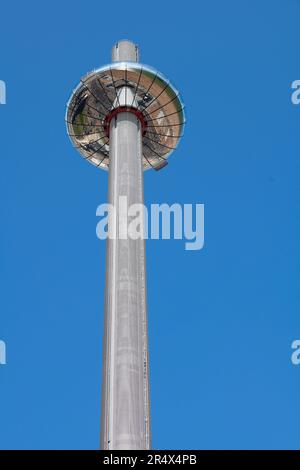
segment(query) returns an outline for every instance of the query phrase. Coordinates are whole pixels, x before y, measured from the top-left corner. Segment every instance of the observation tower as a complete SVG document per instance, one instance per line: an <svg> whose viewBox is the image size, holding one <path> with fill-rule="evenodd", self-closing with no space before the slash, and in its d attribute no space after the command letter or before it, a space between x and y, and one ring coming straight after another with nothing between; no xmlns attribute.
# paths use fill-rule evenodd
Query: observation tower
<svg viewBox="0 0 300 470"><path fill-rule="evenodd" d="M149 169L159 170L166 166L168 158L177 145L183 133L185 119L182 102L178 92L164 76L151 67L139 63L139 48L130 41L122 40L113 47L111 64L92 71L82 78L73 92L67 105L66 118L67 131L73 145L85 160L109 173L108 201L113 207L118 208L120 197L126 197L128 206L144 203L143 186L143 171ZM109 216L109 231L116 236L107 238L105 307L105 325L103 351L102 409L101 430L101 448L106 450L151 449L149 383L148 335L146 293L145 242L143 235L136 240L124 235L124 219L128 229L129 217L118 209L113 216Z"/></svg>

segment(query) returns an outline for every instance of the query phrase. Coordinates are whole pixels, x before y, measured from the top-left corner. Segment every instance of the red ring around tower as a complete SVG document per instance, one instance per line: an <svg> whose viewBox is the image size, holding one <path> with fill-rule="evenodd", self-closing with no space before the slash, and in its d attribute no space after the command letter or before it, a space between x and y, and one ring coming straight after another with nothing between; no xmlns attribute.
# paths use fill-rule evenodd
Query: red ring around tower
<svg viewBox="0 0 300 470"><path fill-rule="evenodd" d="M132 106L119 106L108 113L104 119L103 124L104 130L107 137L109 137L110 123L112 119L120 113L129 112L135 115L139 120L141 124L142 131L142 135L144 135L146 131L147 124L143 114L141 111L136 108Z"/></svg>

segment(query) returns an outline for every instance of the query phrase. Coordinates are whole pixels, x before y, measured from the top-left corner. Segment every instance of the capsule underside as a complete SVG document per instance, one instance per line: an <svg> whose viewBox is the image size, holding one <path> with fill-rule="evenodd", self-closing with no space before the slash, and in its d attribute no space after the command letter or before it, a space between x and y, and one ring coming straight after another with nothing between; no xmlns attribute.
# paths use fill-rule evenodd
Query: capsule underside
<svg viewBox="0 0 300 470"><path fill-rule="evenodd" d="M142 139L143 149L143 169L153 168L158 169L166 164L166 160L176 147L183 133L185 119L182 102L178 92L165 77L150 67L145 65L131 62L118 62L98 69L85 76L72 94L67 107L66 118L67 130L73 144L79 151L83 157L91 163L103 169L108 169L109 163L109 138L105 126L105 121L108 115L119 106L118 99L118 93L121 87L131 88L138 111L142 113L146 125ZM134 103L128 103L129 106Z"/></svg>

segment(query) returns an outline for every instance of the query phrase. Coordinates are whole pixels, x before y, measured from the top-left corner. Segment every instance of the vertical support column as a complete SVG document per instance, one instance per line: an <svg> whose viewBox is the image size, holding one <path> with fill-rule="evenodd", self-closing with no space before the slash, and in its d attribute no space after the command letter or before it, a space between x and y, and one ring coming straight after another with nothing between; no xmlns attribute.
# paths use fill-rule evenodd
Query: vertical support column
<svg viewBox="0 0 300 470"><path fill-rule="evenodd" d="M130 205L144 203L143 192L142 144L141 126L137 117L128 111L113 117L110 127L109 203L116 207L116 238L107 240L106 292L103 370L101 444L101 449L149 449L151 445L150 438L150 427L148 343L148 335L146 301L145 256L145 243L143 239L134 240L121 234L119 222L124 217L124 213ZM113 60L137 61L138 55L136 46L128 41L121 41L113 49ZM120 202L123 207L119 207Z"/></svg>

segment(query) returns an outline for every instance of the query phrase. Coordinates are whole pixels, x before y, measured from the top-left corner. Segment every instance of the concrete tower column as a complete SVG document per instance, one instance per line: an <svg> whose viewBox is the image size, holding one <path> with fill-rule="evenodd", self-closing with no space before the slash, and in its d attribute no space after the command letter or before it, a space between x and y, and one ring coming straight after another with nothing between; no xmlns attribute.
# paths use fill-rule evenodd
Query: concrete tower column
<svg viewBox="0 0 300 470"><path fill-rule="evenodd" d="M109 203L116 207L116 216L109 219L110 229L114 223L116 237L107 241L105 324L103 364L101 449L151 449L150 428L148 342L147 309L146 304L145 248L145 242L141 238L134 240L126 235L126 229L131 220L127 216L127 206L144 203L143 190L142 141L141 124L138 117L130 112L122 112L112 118L110 125ZM112 61L139 61L138 47L129 41L121 41L114 46L112 53ZM119 93L129 101L123 105L132 103L135 91L125 86Z"/></svg>

